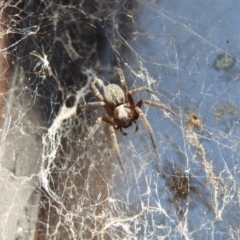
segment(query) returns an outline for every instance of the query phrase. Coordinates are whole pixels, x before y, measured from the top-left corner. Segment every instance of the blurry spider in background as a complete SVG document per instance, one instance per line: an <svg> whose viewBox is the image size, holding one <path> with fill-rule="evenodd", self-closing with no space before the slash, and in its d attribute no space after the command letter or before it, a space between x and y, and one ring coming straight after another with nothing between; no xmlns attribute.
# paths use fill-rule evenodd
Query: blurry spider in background
<svg viewBox="0 0 240 240"><path fill-rule="evenodd" d="M42 46L42 55L39 53L35 51L31 52L31 56L32 55L36 57L40 60L36 65L33 70L34 72L37 67L41 66L41 68L39 72L40 73L42 73L44 78L48 75L48 76L52 76L53 74L52 69L50 63L48 59L48 56L44 53L44 49Z"/></svg>
<svg viewBox="0 0 240 240"><path fill-rule="evenodd" d="M94 82L91 83L91 87L96 97L101 101L88 103L83 110L86 111L91 107L102 106L105 110L109 116L109 117L102 116L97 119L95 124L85 140L91 139L94 134L97 130L103 121L109 124L109 130L111 141L113 145L115 152L123 173L126 181L126 176L125 172L121 158L119 148L117 141L115 130L119 129L125 137L128 134L121 128L127 128L133 124L134 122L136 125L135 133L138 129L138 126L136 120L140 117L142 121L150 136L152 144L156 154L158 155L157 149L154 137L152 128L146 117L140 109L143 103L152 106L160 108L171 113L177 117L182 118L164 105L147 100L143 99L139 100L136 106L132 98L132 94L145 91L154 94L158 92L152 91L144 86L130 91L128 91L122 69L121 68L117 68L118 73L120 78L121 87L115 84L110 84L105 86L101 80L97 78ZM95 84L96 81L100 87L103 91L103 95L100 93Z"/></svg>

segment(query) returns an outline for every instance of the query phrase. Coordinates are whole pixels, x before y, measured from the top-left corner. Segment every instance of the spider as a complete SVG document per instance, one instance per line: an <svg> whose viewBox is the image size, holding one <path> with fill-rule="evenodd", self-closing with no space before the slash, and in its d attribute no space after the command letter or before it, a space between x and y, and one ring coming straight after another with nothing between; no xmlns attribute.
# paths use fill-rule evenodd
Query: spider
<svg viewBox="0 0 240 240"><path fill-rule="evenodd" d="M91 102L86 105L83 110L86 111L91 107L102 106L105 110L109 116L109 117L102 116L97 119L95 124L92 129L88 135L85 139L87 141L91 139L100 126L103 121L109 124L109 128L108 128L111 140L118 160L125 179L126 181L126 176L122 161L121 159L119 147L117 141L115 130L120 129L121 133L126 137L127 133L123 131L123 128L127 128L132 125L132 123L136 124L135 132L139 131L138 130L138 126L136 120L140 117L142 121L150 136L153 147L156 154L158 155L156 144L154 137L152 128L146 117L143 113L141 109L142 104L144 104L160 108L171 113L177 117L181 118L180 116L162 104L157 103L144 99L139 100L135 106L132 95L136 93L145 91L155 95L157 92L151 90L144 86L130 91L127 90L125 79L123 72L121 68L117 68L118 74L120 79L121 87L115 84L110 84L105 86L101 80L97 78L94 82L91 83L91 87L93 91L96 96L100 101L96 102ZM96 81L103 91L103 94L100 93L95 84Z"/></svg>
<svg viewBox="0 0 240 240"><path fill-rule="evenodd" d="M42 54L44 55L42 55L39 53L35 51L31 52L31 56L32 55L40 59L40 60L36 65L33 70L34 70L39 66L41 65L41 69L40 72L42 72L44 76L48 74L50 76L54 75L53 74L50 64L49 60L48 62L48 56L44 53L44 49L42 46ZM46 72L47 70L47 74Z"/></svg>

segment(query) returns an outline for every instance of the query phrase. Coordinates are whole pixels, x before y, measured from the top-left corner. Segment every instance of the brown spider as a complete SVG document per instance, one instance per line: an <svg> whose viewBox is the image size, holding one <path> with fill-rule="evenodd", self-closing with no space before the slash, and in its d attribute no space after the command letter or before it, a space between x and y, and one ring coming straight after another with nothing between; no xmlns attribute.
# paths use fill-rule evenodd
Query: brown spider
<svg viewBox="0 0 240 240"><path fill-rule="evenodd" d="M122 128L127 128L133 124L134 122L136 125L135 133L138 129L138 126L136 120L140 117L144 124L150 136L154 150L158 156L157 149L151 126L147 119L141 110L142 104L145 104L163 109L175 115L176 117L181 118L178 114L175 113L164 105L143 99L139 100L136 106L132 98L132 94L145 91L155 94L158 93L145 87L141 87L130 91L128 91L122 69L121 68L117 68L118 73L120 78L121 87L115 84L109 84L108 86L104 86L103 82L99 78L95 79L103 91L103 96L96 87L94 82L91 83L91 87L96 97L101 101L97 102L88 103L83 110L85 111L89 109L89 107L102 106L105 110L109 116L109 117L102 116L97 119L94 126L88 135L85 140L89 140L94 134L97 130L103 121L110 124L109 129L110 137L120 165L126 181L126 176L123 165L120 155L119 147L117 142L115 130L119 128L123 135L128 135Z"/></svg>

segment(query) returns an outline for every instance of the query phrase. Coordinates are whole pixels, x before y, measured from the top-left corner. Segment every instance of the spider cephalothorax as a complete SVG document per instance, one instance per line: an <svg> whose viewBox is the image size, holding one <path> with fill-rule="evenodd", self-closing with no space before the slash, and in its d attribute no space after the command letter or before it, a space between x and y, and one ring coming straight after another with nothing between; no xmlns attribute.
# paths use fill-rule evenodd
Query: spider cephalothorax
<svg viewBox="0 0 240 240"><path fill-rule="evenodd" d="M94 81L91 85L93 91L97 97L101 101L97 102L88 103L83 110L87 110L89 107L96 106L103 106L110 117L103 116L98 118L94 126L89 134L85 140L90 140L99 127L103 120L109 124L109 131L112 142L119 162L125 178L126 180L126 175L123 166L120 155L120 153L116 138L115 129L119 129L124 135L128 135L121 129L131 126L133 122L137 125L135 131L139 130L136 121L139 116L144 124L150 136L152 143L154 149L157 155L157 150L152 128L147 119L141 110L142 104L145 104L163 109L171 113L180 118L180 116L165 106L165 105L153 102L143 99L139 100L136 106L132 98L132 94L145 91L155 94L157 93L145 87L142 87L129 91L127 89L122 69L118 68L117 70L120 78L121 83L121 87L115 84L110 84L106 87L100 79L96 79L96 81L103 91L103 94L100 93L96 86Z"/></svg>
<svg viewBox="0 0 240 240"><path fill-rule="evenodd" d="M132 122L136 120L138 116L135 112L131 107L128 101L126 101L124 92L123 91L118 85L114 84L109 84L111 85L105 86L103 84L103 100L108 106L111 110L111 114L109 113L110 116L114 118L115 122L115 127L116 129L120 128L126 128L132 125Z"/></svg>

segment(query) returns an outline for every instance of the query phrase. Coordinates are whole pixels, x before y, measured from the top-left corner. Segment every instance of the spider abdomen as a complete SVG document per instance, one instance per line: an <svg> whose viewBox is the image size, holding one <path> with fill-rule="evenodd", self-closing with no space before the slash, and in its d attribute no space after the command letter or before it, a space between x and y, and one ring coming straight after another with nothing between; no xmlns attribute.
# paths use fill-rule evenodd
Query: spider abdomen
<svg viewBox="0 0 240 240"><path fill-rule="evenodd" d="M125 99L124 93L122 89L117 85L113 84L110 84L104 88L104 92L103 94L105 102L108 105L113 109L118 106L124 103Z"/></svg>

